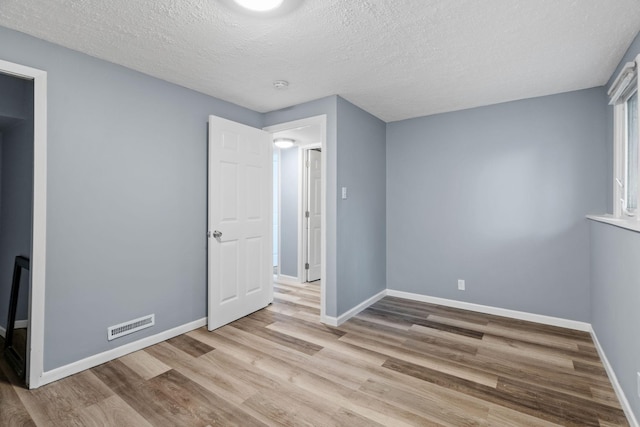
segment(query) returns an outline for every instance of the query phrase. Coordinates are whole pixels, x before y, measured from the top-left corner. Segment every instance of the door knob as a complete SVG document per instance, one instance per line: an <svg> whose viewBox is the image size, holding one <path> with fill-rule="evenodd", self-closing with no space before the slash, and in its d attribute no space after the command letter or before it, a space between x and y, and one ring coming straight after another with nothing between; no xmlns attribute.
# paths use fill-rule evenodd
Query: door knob
<svg viewBox="0 0 640 427"><path fill-rule="evenodd" d="M212 237L216 239L220 239L222 236L222 232L221 232L217 230L215 230L214 232L213 230Z"/></svg>

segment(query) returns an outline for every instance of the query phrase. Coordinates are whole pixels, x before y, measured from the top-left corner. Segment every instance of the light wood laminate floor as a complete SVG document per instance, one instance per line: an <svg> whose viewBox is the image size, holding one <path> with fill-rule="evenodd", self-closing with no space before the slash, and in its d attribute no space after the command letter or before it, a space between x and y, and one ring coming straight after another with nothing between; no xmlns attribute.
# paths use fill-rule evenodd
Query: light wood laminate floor
<svg viewBox="0 0 640 427"><path fill-rule="evenodd" d="M204 327L32 391L23 388L0 357L0 426L241 426L266 425L308 426L527 426L609 426L628 425L590 337L586 333L387 297L336 329L319 323L319 287L317 283L298 286L276 285L274 305L210 333Z"/></svg>

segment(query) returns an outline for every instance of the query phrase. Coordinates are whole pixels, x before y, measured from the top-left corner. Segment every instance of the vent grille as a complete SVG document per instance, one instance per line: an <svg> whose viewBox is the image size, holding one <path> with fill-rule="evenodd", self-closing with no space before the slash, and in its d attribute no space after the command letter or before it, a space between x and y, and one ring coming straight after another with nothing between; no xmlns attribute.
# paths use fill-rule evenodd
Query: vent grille
<svg viewBox="0 0 640 427"><path fill-rule="evenodd" d="M152 326L155 324L155 314L150 315L146 316L126 322L116 325L108 327L108 337L107 337L109 341L129 334Z"/></svg>

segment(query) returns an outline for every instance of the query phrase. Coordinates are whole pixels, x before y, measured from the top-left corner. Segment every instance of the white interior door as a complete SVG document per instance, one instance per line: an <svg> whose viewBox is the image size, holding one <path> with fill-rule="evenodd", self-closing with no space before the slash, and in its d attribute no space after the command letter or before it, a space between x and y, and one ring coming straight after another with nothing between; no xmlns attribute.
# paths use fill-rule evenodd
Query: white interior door
<svg viewBox="0 0 640 427"><path fill-rule="evenodd" d="M272 271L271 199L272 195L272 146L269 134L261 130L214 116L209 116L208 208L208 329L213 330L266 306L273 300Z"/></svg>
<svg viewBox="0 0 640 427"><path fill-rule="evenodd" d="M307 223L308 240L307 261L308 266L307 273L307 281L311 282L321 278L321 204L322 197L321 162L321 152L316 149L307 150L308 156L307 160L308 206L307 210L309 213Z"/></svg>

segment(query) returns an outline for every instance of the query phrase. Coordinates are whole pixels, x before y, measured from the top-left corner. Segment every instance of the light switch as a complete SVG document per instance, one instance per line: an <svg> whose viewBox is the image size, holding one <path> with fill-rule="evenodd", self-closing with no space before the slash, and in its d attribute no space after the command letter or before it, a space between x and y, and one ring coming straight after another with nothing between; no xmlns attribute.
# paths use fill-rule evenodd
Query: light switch
<svg viewBox="0 0 640 427"><path fill-rule="evenodd" d="M347 187L342 187L342 199L345 200L347 199Z"/></svg>

